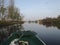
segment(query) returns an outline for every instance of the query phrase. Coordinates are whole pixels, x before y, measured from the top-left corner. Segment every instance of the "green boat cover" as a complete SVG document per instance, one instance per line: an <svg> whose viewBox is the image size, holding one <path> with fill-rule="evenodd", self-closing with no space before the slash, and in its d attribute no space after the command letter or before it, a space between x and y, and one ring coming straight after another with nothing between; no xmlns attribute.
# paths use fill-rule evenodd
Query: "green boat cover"
<svg viewBox="0 0 60 45"><path fill-rule="evenodd" d="M20 39L17 41L18 42L18 41L28 41L29 42L29 45L44 45L41 40L38 39L36 36L36 33L31 31L22 31L22 32L16 32L12 34L10 37L8 37L8 39L3 43L3 45L10 45L10 44L14 39ZM23 36L21 37L21 35ZM23 34L23 35L22 35Z"/></svg>

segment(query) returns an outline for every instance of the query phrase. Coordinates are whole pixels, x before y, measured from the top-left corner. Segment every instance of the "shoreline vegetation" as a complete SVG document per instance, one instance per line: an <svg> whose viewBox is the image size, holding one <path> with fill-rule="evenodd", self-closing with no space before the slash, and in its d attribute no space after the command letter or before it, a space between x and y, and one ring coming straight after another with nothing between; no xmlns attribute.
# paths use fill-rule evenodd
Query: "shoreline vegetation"
<svg viewBox="0 0 60 45"><path fill-rule="evenodd" d="M5 6L5 2L4 1L6 0L1 0L3 1L0 1L1 2L0 7L0 26L10 25L17 24L23 24L24 23L22 14L21 14L20 10L16 7L15 8L14 1L15 0L10 0L10 4L9 2L8 6Z"/></svg>
<svg viewBox="0 0 60 45"><path fill-rule="evenodd" d="M39 21L40 24L60 24L60 15L56 18L50 18L48 17L44 19L40 20Z"/></svg>
<svg viewBox="0 0 60 45"><path fill-rule="evenodd" d="M40 20L39 19L39 24L42 24L46 26L47 27L52 26L56 26L59 30L60 28L59 24L60 26L60 15L56 18L48 18L50 17Z"/></svg>
<svg viewBox="0 0 60 45"><path fill-rule="evenodd" d="M23 24L25 22L23 21L0 21L0 26L5 26L17 24Z"/></svg>

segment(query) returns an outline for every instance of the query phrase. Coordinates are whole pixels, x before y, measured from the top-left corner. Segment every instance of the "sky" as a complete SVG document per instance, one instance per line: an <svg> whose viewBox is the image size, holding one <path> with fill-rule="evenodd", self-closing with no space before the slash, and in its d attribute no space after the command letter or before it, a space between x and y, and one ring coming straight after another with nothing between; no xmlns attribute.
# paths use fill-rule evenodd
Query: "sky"
<svg viewBox="0 0 60 45"><path fill-rule="evenodd" d="M60 16L60 0L15 0L15 6L19 8L21 13L23 14L24 18L24 20L35 20L42 19L48 17L49 17L53 18L58 16L59 14Z"/></svg>

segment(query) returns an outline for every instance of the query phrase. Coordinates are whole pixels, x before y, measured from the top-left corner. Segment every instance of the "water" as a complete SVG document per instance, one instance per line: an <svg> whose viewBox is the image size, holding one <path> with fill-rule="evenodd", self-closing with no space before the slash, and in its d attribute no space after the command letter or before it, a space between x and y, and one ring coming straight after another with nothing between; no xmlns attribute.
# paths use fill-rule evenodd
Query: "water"
<svg viewBox="0 0 60 45"><path fill-rule="evenodd" d="M29 23L25 23L24 26L25 30L32 30L38 33L39 37L48 45L60 45L60 29L59 29L56 27L50 26L52 27L46 27L46 26L34 23L30 23L29 25Z"/></svg>
<svg viewBox="0 0 60 45"><path fill-rule="evenodd" d="M60 45L60 29L56 26L48 26L50 27L36 23L24 23L23 25L19 25L18 23L18 25L14 25L2 27L0 28L0 45L3 45L1 43L3 43L3 41L4 41L14 32L22 30L30 30L35 31L42 40L48 45Z"/></svg>

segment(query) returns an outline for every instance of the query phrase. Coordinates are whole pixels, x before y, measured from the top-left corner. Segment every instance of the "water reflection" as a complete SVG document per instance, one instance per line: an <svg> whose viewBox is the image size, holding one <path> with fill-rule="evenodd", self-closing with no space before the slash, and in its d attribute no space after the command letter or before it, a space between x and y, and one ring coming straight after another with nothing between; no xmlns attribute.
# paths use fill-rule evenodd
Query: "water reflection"
<svg viewBox="0 0 60 45"><path fill-rule="evenodd" d="M56 27L59 29L60 29L60 24L47 24L49 23L45 24L45 23L41 25L43 25L47 27L53 27L51 26Z"/></svg>
<svg viewBox="0 0 60 45"><path fill-rule="evenodd" d="M20 24L17 24L13 25L7 26L0 28L0 45L2 45L3 42L13 33L19 31L24 30L23 26Z"/></svg>
<svg viewBox="0 0 60 45"><path fill-rule="evenodd" d="M47 45L60 45L60 29L57 28L52 26L52 27L47 28L46 26L40 24L34 23L26 23L23 25L25 30L31 30L37 33L37 34L46 44ZM48 26L49 26L49 25L48 24Z"/></svg>

